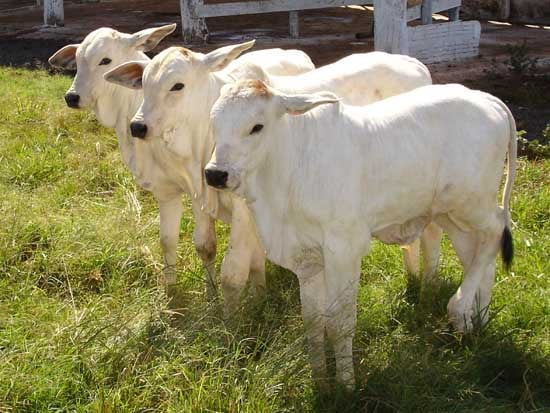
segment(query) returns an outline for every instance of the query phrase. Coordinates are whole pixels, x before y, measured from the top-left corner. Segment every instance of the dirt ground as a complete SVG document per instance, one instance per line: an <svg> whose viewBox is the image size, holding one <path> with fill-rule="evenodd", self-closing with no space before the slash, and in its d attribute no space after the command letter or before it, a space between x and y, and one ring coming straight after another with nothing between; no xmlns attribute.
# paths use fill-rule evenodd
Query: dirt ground
<svg viewBox="0 0 550 413"><path fill-rule="evenodd" d="M429 65L435 83L459 82L491 92L505 100L511 107L518 120L518 126L528 130L531 137L535 137L550 120L550 106L546 97L550 95L550 75L547 69L550 65L550 21L545 25L524 25L484 21L482 25L480 57L464 61ZM39 67L45 65L48 57L62 45L81 41L87 33L101 26L109 26L125 32L134 32L146 27L176 22L180 25L179 0L112 0L99 3L83 3L65 0L65 26L54 28L42 27L42 9L35 6L35 0L0 0L0 65ZM190 45L194 50L208 51L220 46L253 38L257 39L257 48L281 47L302 49L311 56L316 65L327 64L351 53L371 51L374 45L372 36L373 14L370 8L359 6L352 6L300 12L300 39L293 39L288 37L288 13L278 13L207 19L211 39L205 44ZM513 75L506 65L510 58L510 45L521 45L525 41L529 58L536 58L539 66L536 75ZM161 43L155 53L170 45L182 45L180 30Z"/></svg>

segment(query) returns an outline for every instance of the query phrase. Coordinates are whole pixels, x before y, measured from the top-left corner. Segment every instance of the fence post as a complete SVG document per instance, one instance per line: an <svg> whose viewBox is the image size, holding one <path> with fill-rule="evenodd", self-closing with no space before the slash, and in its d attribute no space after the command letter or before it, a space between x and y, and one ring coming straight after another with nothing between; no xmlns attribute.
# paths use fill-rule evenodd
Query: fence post
<svg viewBox="0 0 550 413"><path fill-rule="evenodd" d="M408 43L407 20L406 14L407 12L407 0L374 0L374 21L375 43L375 50L401 54L408 54Z"/></svg>
<svg viewBox="0 0 550 413"><path fill-rule="evenodd" d="M44 0L44 24L54 26L64 26L64 17L63 0Z"/></svg>
<svg viewBox="0 0 550 413"><path fill-rule="evenodd" d="M432 4L432 0L423 0L421 7L421 18L422 24L432 24L432 13L433 15L432 9L433 11Z"/></svg>
<svg viewBox="0 0 550 413"><path fill-rule="evenodd" d="M449 9L448 12L449 21L459 21L459 15L460 7L454 7L456 8Z"/></svg>
<svg viewBox="0 0 550 413"><path fill-rule="evenodd" d="M289 28L290 36L293 38L298 38L299 36L299 12L297 11L292 11L290 12L289 13Z"/></svg>
<svg viewBox="0 0 550 413"><path fill-rule="evenodd" d="M190 43L197 40L206 41L208 34L208 30L204 18L197 17L196 9L198 5L202 5L202 0L180 0L181 16L182 23L183 39L185 43Z"/></svg>

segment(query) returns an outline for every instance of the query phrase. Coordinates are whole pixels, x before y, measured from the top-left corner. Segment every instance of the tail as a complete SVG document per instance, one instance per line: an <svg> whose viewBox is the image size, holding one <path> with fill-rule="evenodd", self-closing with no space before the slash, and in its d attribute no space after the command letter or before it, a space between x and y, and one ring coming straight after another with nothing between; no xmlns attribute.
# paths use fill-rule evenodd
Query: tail
<svg viewBox="0 0 550 413"><path fill-rule="evenodd" d="M497 103L507 114L509 122L510 134L509 140L507 161L508 165L508 171L503 194L502 203L502 207L504 211L505 225L501 240L501 253L504 266L506 270L510 269L513 259L514 251L511 230L510 201L512 187L515 179L517 166L516 164L517 158L517 141L516 124L513 115L509 109L501 100L494 98Z"/></svg>

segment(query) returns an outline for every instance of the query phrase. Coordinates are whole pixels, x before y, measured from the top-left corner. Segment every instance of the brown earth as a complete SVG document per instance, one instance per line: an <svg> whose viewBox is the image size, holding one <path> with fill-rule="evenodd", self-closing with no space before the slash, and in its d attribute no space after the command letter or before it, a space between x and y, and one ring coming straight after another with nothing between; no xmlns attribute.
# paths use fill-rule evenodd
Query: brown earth
<svg viewBox="0 0 550 413"><path fill-rule="evenodd" d="M535 138L550 120L550 105L547 98L550 94L550 76L545 68L550 66L550 24L531 26L502 24L482 21L482 37L480 47L480 57L464 61L430 65L431 72L436 83L458 82L493 93L509 104L518 120L518 127L529 130L528 136ZM81 41L87 33L101 26L109 26L125 32L135 32L145 27L175 22L180 24L179 0L112 0L99 3L83 3L65 0L65 27L42 27L42 9L35 7L35 0L0 0L0 65L35 67L46 65L47 58L60 47L66 44ZM349 54L373 50L372 28L374 15L369 7L351 6L300 12L300 39L293 39L288 37L288 13L280 13L214 18L206 20L211 34L208 43L190 46L195 50L208 51L220 46L253 38L257 39L257 48L283 47L302 49L311 56L316 65L329 63ZM508 68L507 62L510 58L509 44L517 45L526 42L530 57L537 57L540 67L536 76L514 75ZM157 52L168 46L182 43L181 35L178 30L158 47Z"/></svg>

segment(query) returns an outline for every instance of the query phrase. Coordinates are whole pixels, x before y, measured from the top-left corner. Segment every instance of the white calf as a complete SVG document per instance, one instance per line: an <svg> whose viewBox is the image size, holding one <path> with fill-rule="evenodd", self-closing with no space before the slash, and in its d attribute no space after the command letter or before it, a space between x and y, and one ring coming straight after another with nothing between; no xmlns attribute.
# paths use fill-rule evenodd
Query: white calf
<svg viewBox="0 0 550 413"><path fill-rule="evenodd" d="M336 62L293 77L279 77L268 74L260 68L256 68L256 72L250 77L262 80L271 87L286 93L313 93L321 91L329 91L340 97L343 103L351 105L362 106L424 86L432 84L431 76L427 67L416 59L409 56L392 54L381 52L354 54L341 59ZM420 244L422 244L423 256L423 283L433 284L433 279L437 273L442 233L441 229L434 223L430 223L420 237L409 245L401 246L407 271L410 275L420 275ZM254 71L255 67L246 67L249 72Z"/></svg>
<svg viewBox="0 0 550 413"><path fill-rule="evenodd" d="M77 74L65 97L68 106L79 109L91 108L104 126L114 128L118 138L119 147L124 161L141 187L152 192L159 204L160 218L160 236L164 262L163 283L166 287L176 283L175 268L182 210L181 193L194 193L192 179L183 173L166 173L165 166L177 164L181 160L172 152L167 150L163 141L148 143L132 138L128 125L143 100L143 92L120 87L104 80L104 74L116 66L129 60L150 61L143 52L155 48L161 40L175 30L176 24L156 28L148 29L132 34L122 33L110 28L102 28L92 32L79 44L65 46L48 59L51 65L68 69L77 68ZM215 274L214 262L216 249L213 224L208 214L204 213L195 201L193 208L195 223L194 239L196 248L205 268L208 293L213 294ZM310 59L305 55L301 58L278 49L248 53L246 60L233 62L235 68L254 62L262 63L262 67L270 73L284 73L285 66L292 74L313 68ZM216 57L220 52L216 50L206 56ZM253 46L253 41L247 47Z"/></svg>
<svg viewBox="0 0 550 413"><path fill-rule="evenodd" d="M475 317L486 323L495 269L495 258L501 248L505 264L510 265L512 258L509 203L516 167L516 143L515 122L508 108L494 96L457 85L428 86L363 107L343 106L333 94L285 95L258 81L244 81L224 88L211 113L217 147L205 172L208 185L232 191L246 199L269 259L295 272L299 278L303 317L309 342L314 375L321 378L326 374L324 332L335 349L337 380L353 388L352 340L356 322L356 303L362 255L368 254L371 238L375 237L386 243L406 244L417 238L428 222L434 221L448 233L465 270L464 281L448 304L449 317L459 331L470 328ZM504 161L508 152L508 174L503 197L503 208L496 205Z"/></svg>
<svg viewBox="0 0 550 413"><path fill-rule="evenodd" d="M240 201L211 189L202 189L203 183L202 171L215 147L211 134L209 114L222 86L248 75L263 77L279 84L287 84L289 88L296 89L301 85L309 90L334 89L356 104L367 104L385 97L431 83L429 71L418 61L409 57L377 53L354 55L320 69L294 77L275 77L253 64L221 70L237 56L236 49L224 54L222 48L216 57L194 53L184 48L170 48L159 54L150 62L129 62L118 67L106 75L107 80L130 87L144 87L144 103L132 121L133 135L143 138L165 136L169 148L187 161L174 166L174 172L185 170L187 175L192 176L197 197L213 217L232 223L232 238L235 242L228 253L222 269L222 284L226 298L227 310L234 308L248 276L247 259L252 244L254 250L263 251L256 241L252 241L254 230L248 227L249 218L245 219L248 213ZM439 253L440 231L436 226L434 247L428 249L433 254L426 254L430 276L436 272ZM411 272L418 272L418 247L415 247L408 261ZM245 209L233 218L234 205ZM239 239L242 246L245 250L235 247ZM235 270L236 264L241 262L241 269ZM182 133L172 133L177 127ZM239 223L245 221L246 227ZM263 271L261 277L263 284Z"/></svg>

